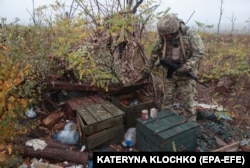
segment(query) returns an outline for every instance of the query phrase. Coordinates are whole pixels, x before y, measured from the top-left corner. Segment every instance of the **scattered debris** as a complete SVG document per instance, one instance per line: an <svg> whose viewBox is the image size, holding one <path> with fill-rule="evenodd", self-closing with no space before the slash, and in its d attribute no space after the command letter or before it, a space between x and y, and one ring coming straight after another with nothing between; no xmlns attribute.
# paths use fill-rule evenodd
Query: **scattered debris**
<svg viewBox="0 0 250 168"><path fill-rule="evenodd" d="M38 160L34 158L30 161L32 162L31 167L32 168L40 168L44 167L55 168L64 168L61 166L59 166L47 163L43 162L41 161L43 160Z"/></svg>
<svg viewBox="0 0 250 168"><path fill-rule="evenodd" d="M36 139L29 137L18 137L14 141L23 156L42 158L59 162L65 162L61 166L51 164L51 166L71 167L69 162L76 164L79 168L88 163L89 152L98 151L111 151L115 152L134 151L138 152L137 144L129 147L126 145L122 146L121 143L125 135L125 130L132 127L136 128L136 119L141 117L141 111L146 108L147 109L154 107L153 101L139 92L132 91L143 88L144 84L124 87L120 85L109 85L111 92L107 94L99 88L93 88L89 85L85 85L55 81L52 85L48 85L48 91L52 92L49 102L53 104L53 110L35 108L38 112L36 118L30 118L37 121L41 124L33 131L39 133L38 129L45 130L50 133L43 137L36 134ZM244 151L249 151L249 141L242 141L236 138L236 131L232 129L230 123L234 122L234 117L220 105L212 105L200 103L196 103L197 111L197 128L198 134L196 143L193 149L197 146L194 151L199 152L205 152L209 151L213 152ZM79 139L76 143L69 145L58 142L52 137L62 129L69 131L73 130L78 132ZM181 145L173 142L168 149L181 150ZM41 162L36 160L32 162L34 166L41 164L49 166L49 163ZM181 111L182 105L178 103L174 103L174 110ZM31 108L28 113L33 113ZM181 115L181 113L175 113L175 115ZM26 147L22 145L26 143ZM136 138L136 143L139 143ZM81 92L79 95L78 90Z"/></svg>
<svg viewBox="0 0 250 168"><path fill-rule="evenodd" d="M33 108L29 109L24 113L28 116L27 117L31 118L35 118L37 115L35 111L34 112Z"/></svg>
<svg viewBox="0 0 250 168"><path fill-rule="evenodd" d="M124 138L122 142L122 145L126 147L131 147L135 145L136 143L136 128L134 127L130 127L132 128L127 129L125 133Z"/></svg>
<svg viewBox="0 0 250 168"><path fill-rule="evenodd" d="M19 136L14 139L13 142L17 147L17 149L24 157L41 158L53 161L61 162L66 161L74 163L82 164L86 164L88 161L88 152L81 152L78 146L74 146L60 143L56 142L51 139L48 139L44 140L47 145L43 150L35 150L29 146L25 146L24 144L28 141L33 140L26 136Z"/></svg>
<svg viewBox="0 0 250 168"><path fill-rule="evenodd" d="M244 152L250 152L250 139L245 139L241 141L240 140L239 146L240 144L240 150Z"/></svg>
<svg viewBox="0 0 250 168"><path fill-rule="evenodd" d="M33 148L35 151L39 149L42 150L47 146L46 142L44 140L36 139L31 139L33 140L28 140L25 144L26 146L33 147Z"/></svg>
<svg viewBox="0 0 250 168"><path fill-rule="evenodd" d="M196 108L200 110L203 109L204 110L205 109L210 110L223 111L224 110L223 106L219 105L213 105L201 103L197 103L197 101L195 104Z"/></svg>
<svg viewBox="0 0 250 168"><path fill-rule="evenodd" d="M234 84L233 83L232 79L226 76L221 78L220 79L216 86L218 88L222 87L226 89L226 91L229 91L230 87Z"/></svg>

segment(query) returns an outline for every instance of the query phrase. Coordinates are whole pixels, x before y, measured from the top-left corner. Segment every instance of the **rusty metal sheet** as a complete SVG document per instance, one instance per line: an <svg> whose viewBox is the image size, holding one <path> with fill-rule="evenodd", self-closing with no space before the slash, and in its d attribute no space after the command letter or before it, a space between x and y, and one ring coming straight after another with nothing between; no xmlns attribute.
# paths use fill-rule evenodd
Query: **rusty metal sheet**
<svg viewBox="0 0 250 168"><path fill-rule="evenodd" d="M99 103L103 102L104 100L103 98L97 95L92 95L94 96L90 96L79 98L73 99L66 101L66 105L70 107L71 109L71 110L75 111L77 108L88 105Z"/></svg>

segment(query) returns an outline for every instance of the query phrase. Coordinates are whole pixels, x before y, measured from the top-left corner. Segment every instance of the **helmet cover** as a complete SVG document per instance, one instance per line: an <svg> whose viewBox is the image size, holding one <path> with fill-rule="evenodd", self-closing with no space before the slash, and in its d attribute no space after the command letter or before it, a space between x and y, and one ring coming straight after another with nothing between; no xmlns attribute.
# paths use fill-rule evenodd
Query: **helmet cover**
<svg viewBox="0 0 250 168"><path fill-rule="evenodd" d="M159 35L164 35L173 33L177 32L177 31L179 27L179 21L178 17L174 14L170 13L172 14L167 14L161 17L157 24L157 28Z"/></svg>

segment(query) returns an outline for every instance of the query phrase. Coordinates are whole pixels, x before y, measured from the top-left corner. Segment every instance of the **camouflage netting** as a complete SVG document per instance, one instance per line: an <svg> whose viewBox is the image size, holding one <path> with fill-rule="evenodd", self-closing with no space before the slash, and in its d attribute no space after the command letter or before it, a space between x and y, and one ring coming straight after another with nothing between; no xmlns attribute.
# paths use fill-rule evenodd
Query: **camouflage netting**
<svg viewBox="0 0 250 168"><path fill-rule="evenodd" d="M122 17L124 16L119 16L118 19L113 19L111 23L111 21L103 25L102 29L93 30L93 32L77 51L73 54L80 57L80 62L85 62L79 67L74 66L75 74L79 74L81 81L87 83L91 82L92 83L102 87L107 84L112 83L119 83L124 85L124 86L132 84L141 77L144 66L146 61L146 57L144 51L144 47L141 41L142 32L142 28L140 23L134 22L130 24L123 20L127 19ZM141 90L143 94L151 98L157 105L159 107L161 106L162 94L162 78L156 75L157 74L152 74L145 89ZM118 24L120 20L122 20L121 24ZM117 28L114 30L111 28Z"/></svg>
<svg viewBox="0 0 250 168"><path fill-rule="evenodd" d="M140 77L143 66L145 63L143 59L143 52L142 47L138 42L134 41L129 41L124 48L120 49L119 48L119 47L115 50L113 55L114 59L114 72L119 78L123 85L124 84L125 85L133 83L134 81Z"/></svg>
<svg viewBox="0 0 250 168"><path fill-rule="evenodd" d="M70 62L72 66L70 67L74 69L74 74L78 77L81 82L86 83L90 83L90 82L97 85L98 86L104 87L105 84L112 83L119 83L120 81L118 77L115 74L113 70L113 57L107 45L107 39L103 36L98 37L100 38L95 37L92 39L87 39L82 45L78 47L78 49L72 52L72 56L69 58L69 62Z"/></svg>

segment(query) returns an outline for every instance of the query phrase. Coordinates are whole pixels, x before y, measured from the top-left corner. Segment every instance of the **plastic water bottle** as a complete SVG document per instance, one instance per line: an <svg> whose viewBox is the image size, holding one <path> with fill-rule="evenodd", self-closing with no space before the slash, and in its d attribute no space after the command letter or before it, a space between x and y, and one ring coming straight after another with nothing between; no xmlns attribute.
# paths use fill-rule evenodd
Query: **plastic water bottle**
<svg viewBox="0 0 250 168"><path fill-rule="evenodd" d="M77 128L75 123L72 121L67 121L67 122L64 127L64 130L67 131L72 131L77 129L75 128Z"/></svg>
<svg viewBox="0 0 250 168"><path fill-rule="evenodd" d="M121 143L126 147L131 147L135 145L136 143L136 128L132 127L133 128L129 128L126 132L124 136L124 141Z"/></svg>
<svg viewBox="0 0 250 168"><path fill-rule="evenodd" d="M88 155L88 168L93 168L93 153L91 151Z"/></svg>
<svg viewBox="0 0 250 168"><path fill-rule="evenodd" d="M79 133L76 131L61 130L61 131L58 132L58 133L54 135L54 139L57 141L61 142L62 143L69 144L74 145L72 144L77 144L77 143L79 139Z"/></svg>
<svg viewBox="0 0 250 168"><path fill-rule="evenodd" d="M72 121L68 121L64 127L64 129L60 131L56 134L55 133L54 138L57 142L58 141L62 143L69 144L77 144L77 143L79 139L79 134L76 129L76 124Z"/></svg>

